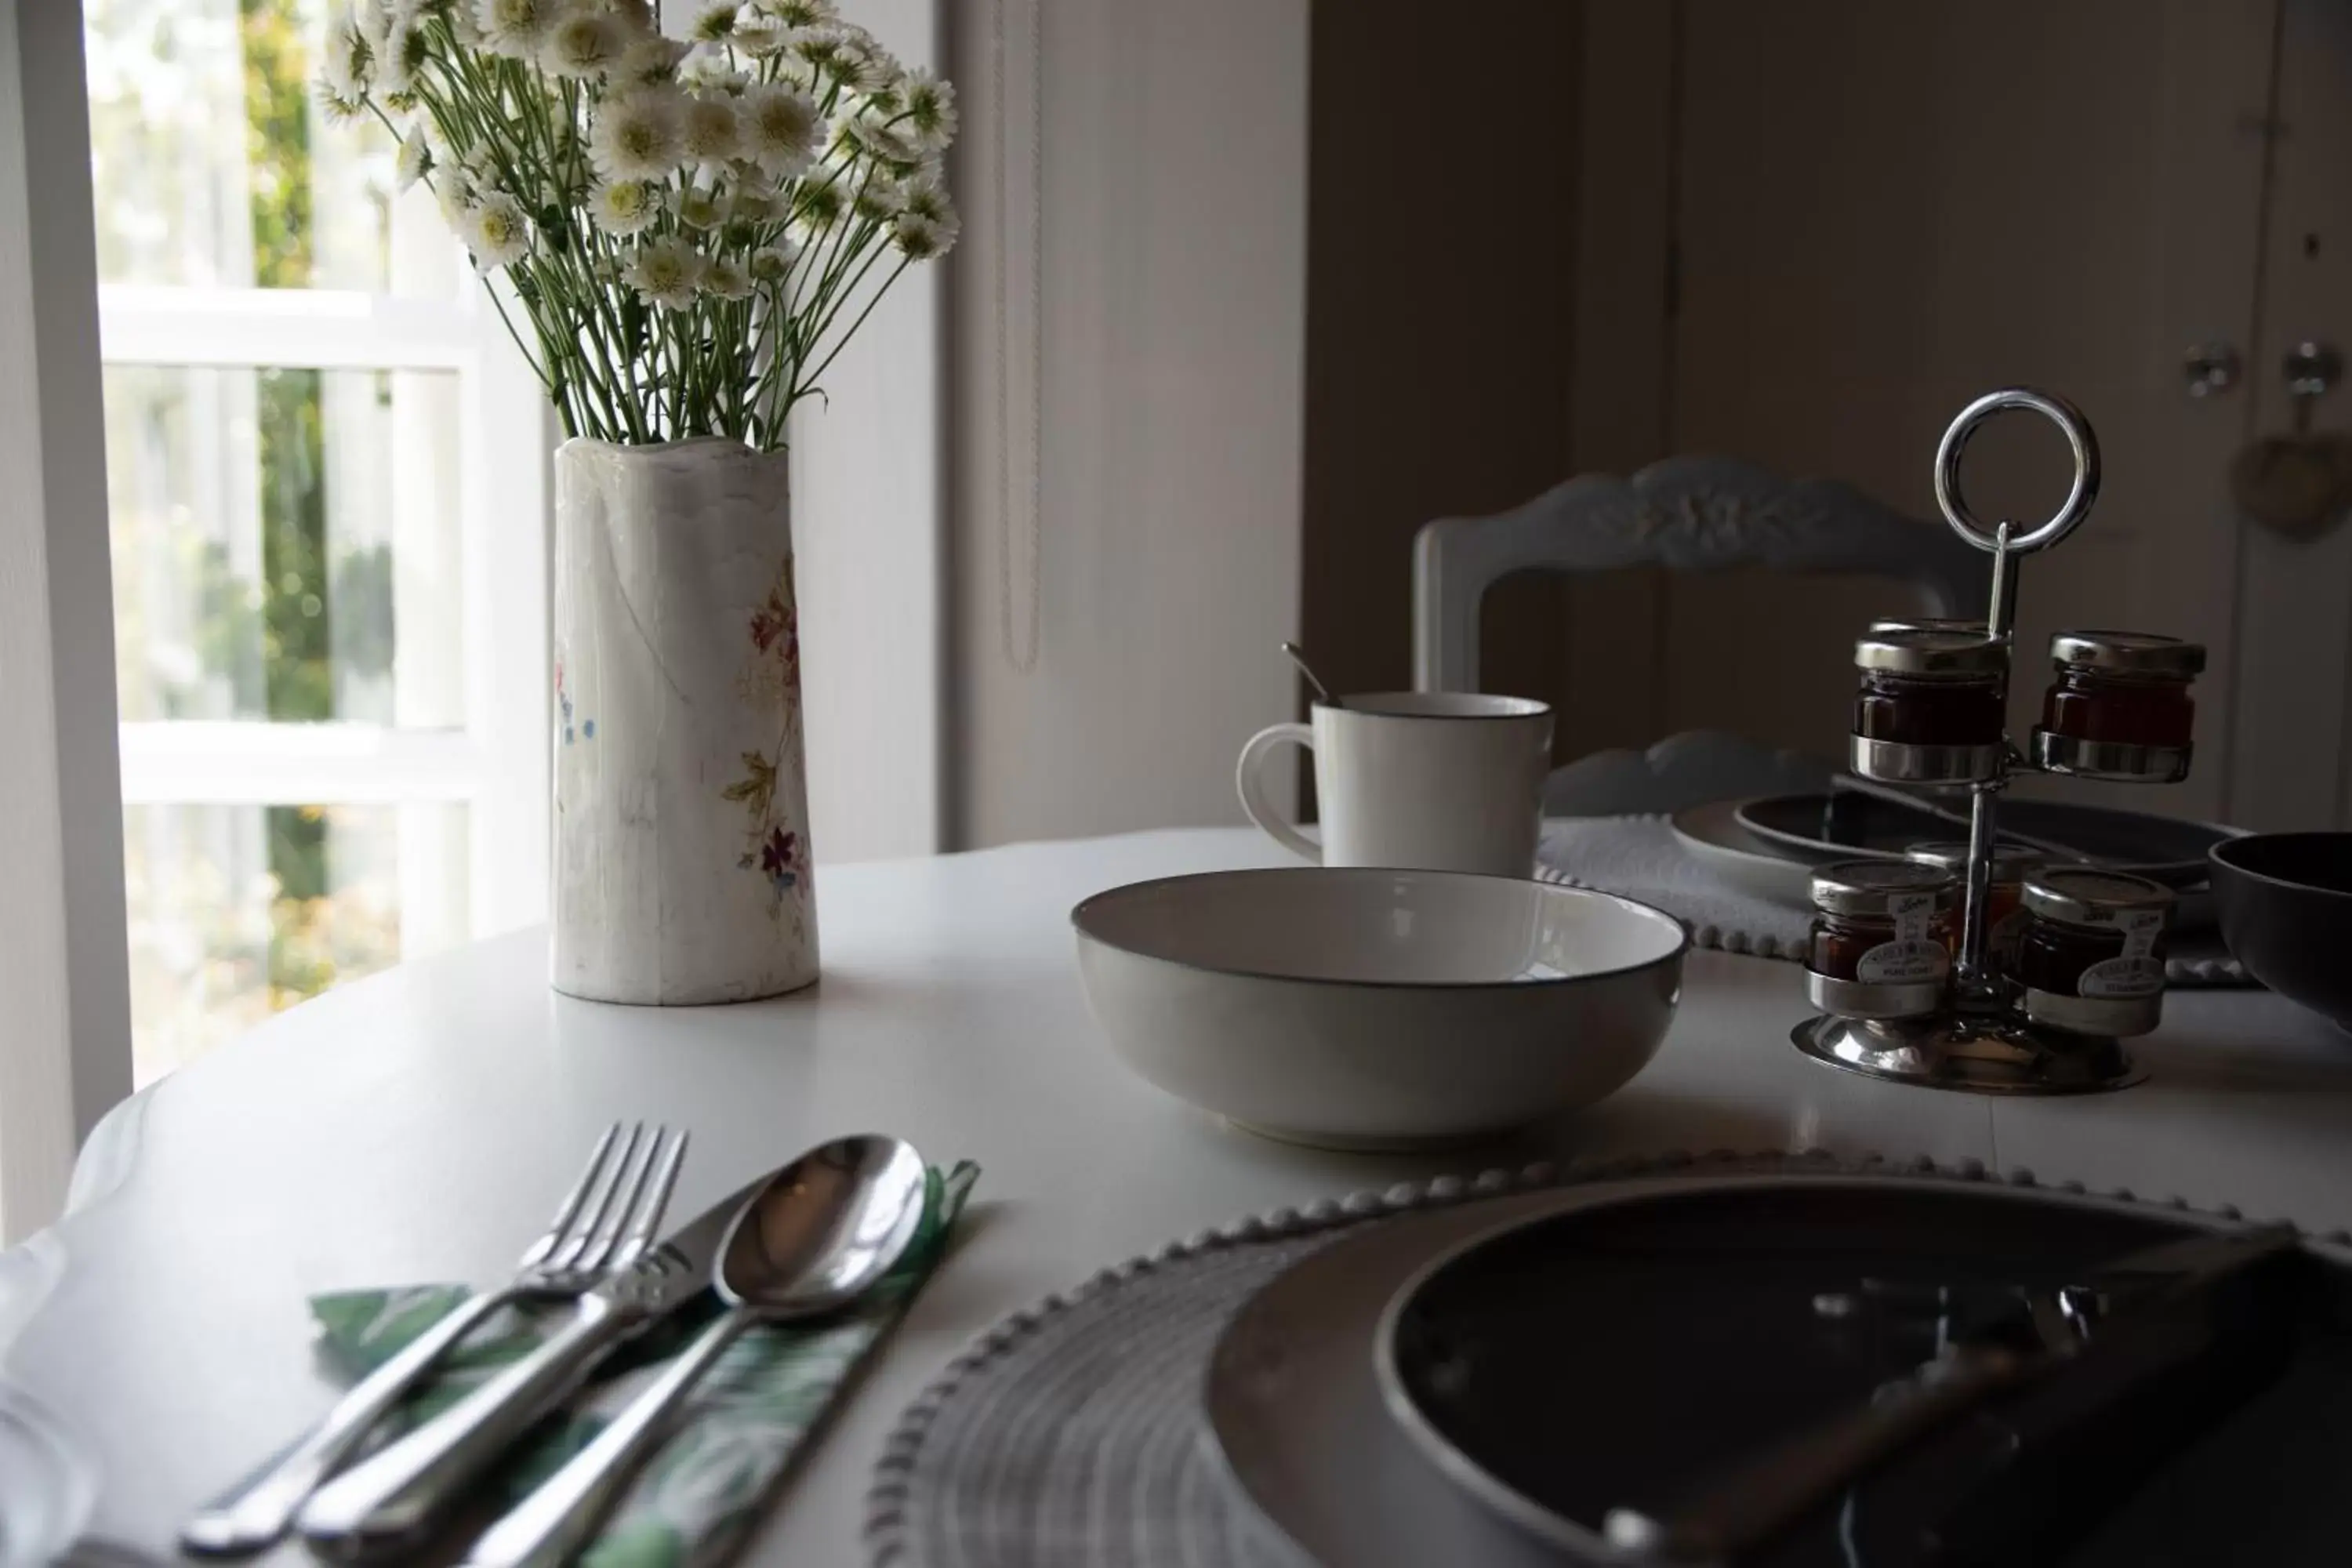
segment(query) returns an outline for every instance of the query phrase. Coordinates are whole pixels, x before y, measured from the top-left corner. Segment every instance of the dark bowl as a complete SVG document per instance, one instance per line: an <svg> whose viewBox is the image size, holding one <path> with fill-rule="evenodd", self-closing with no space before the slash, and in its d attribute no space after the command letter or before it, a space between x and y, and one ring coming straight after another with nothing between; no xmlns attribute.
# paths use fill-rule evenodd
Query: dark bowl
<svg viewBox="0 0 2352 1568"><path fill-rule="evenodd" d="M2288 998L2352 1029L2352 831L2250 835L2216 845L2210 852L2212 888L2223 937L2231 951L2257 980Z"/></svg>

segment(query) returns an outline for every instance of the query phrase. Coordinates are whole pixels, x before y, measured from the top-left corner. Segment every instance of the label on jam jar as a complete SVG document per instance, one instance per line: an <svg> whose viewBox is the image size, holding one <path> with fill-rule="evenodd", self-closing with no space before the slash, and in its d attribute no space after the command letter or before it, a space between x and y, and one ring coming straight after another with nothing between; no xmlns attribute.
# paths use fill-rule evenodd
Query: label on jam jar
<svg viewBox="0 0 2352 1568"><path fill-rule="evenodd" d="M1935 910L1935 895L1923 892L1891 895L1886 903L1895 927L1895 939L1870 948L1858 961L1855 976L1860 983L1879 984L1905 984L1941 981L1948 972L1949 953L1944 943L1929 934Z"/></svg>
<svg viewBox="0 0 2352 1568"><path fill-rule="evenodd" d="M2123 930L2125 940L2122 954L2088 964L2078 980L2078 995L2087 998L2138 998L2158 994L2164 987L2164 966L2153 954L2153 947L2165 921L2163 910L2132 910L2120 912L2108 922Z"/></svg>

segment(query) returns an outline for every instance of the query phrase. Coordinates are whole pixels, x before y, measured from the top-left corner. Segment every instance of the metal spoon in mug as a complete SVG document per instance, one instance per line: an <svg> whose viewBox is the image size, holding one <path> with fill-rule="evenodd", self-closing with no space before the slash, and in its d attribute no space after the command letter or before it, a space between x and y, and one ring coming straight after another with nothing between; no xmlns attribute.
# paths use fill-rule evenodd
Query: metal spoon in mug
<svg viewBox="0 0 2352 1568"><path fill-rule="evenodd" d="M712 1271L714 1289L730 1308L654 1384L556 1474L482 1534L467 1560L472 1568L550 1568L578 1552L640 1460L663 1436L670 1415L740 1333L752 1325L819 1316L849 1306L895 1268L916 1239L924 1217L928 1173L922 1157L903 1140L870 1135L842 1139L815 1148L779 1172L745 1205L730 1227Z"/></svg>
<svg viewBox="0 0 2352 1568"><path fill-rule="evenodd" d="M1328 689L1308 665L1300 647L1295 641L1284 640L1279 645L1281 651L1290 658L1313 689L1322 705L1336 708L1344 706Z"/></svg>

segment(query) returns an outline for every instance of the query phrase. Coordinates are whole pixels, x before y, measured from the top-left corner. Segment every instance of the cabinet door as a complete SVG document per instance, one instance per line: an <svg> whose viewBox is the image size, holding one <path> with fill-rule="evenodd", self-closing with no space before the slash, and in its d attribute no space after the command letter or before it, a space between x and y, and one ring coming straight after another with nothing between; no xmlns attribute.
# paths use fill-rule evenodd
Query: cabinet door
<svg viewBox="0 0 2352 1568"><path fill-rule="evenodd" d="M2295 539L2252 522L2241 526L2241 635L2230 801L2231 820L2265 829L2319 828L2352 822L2352 737L2347 734L2347 710L2352 710L2352 530L2341 507L2315 533ZM2336 0L2285 0L2281 28L2258 331L2247 365L2248 403L2257 437L2289 433L2296 424L2281 364L2306 340L2352 354L2352 10ZM2313 431L2352 439L2352 393L2340 386L2312 405Z"/></svg>

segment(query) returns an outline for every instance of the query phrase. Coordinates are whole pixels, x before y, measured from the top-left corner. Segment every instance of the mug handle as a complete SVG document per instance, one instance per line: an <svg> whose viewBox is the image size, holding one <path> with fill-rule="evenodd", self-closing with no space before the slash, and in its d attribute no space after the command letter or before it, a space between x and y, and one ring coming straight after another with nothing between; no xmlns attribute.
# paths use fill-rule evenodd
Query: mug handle
<svg viewBox="0 0 2352 1568"><path fill-rule="evenodd" d="M1253 822L1284 847L1311 862L1321 863L1322 847L1279 816L1265 793L1262 776L1264 762L1272 752L1284 744L1296 744L1313 753L1314 731L1307 723L1289 722L1270 726L1253 736L1242 749L1236 765L1236 787L1243 807Z"/></svg>

